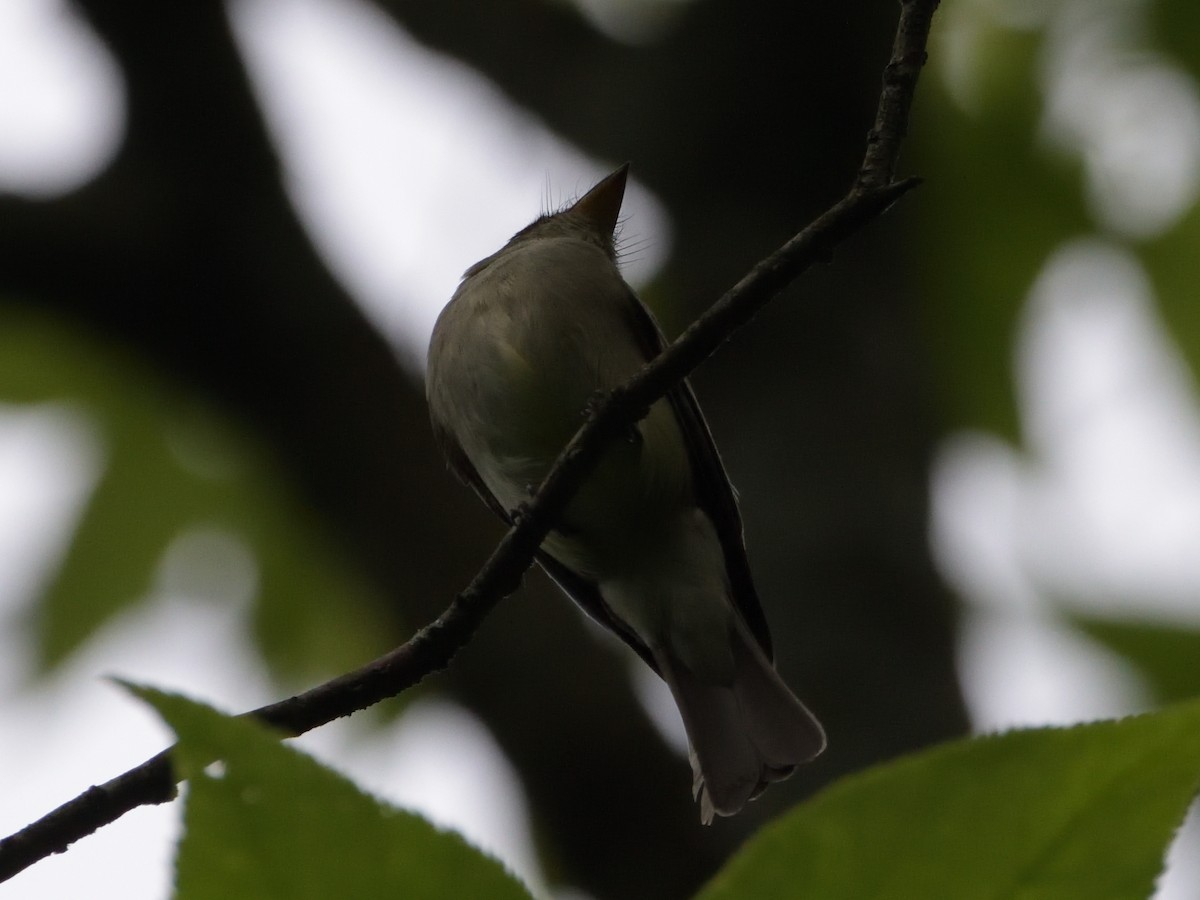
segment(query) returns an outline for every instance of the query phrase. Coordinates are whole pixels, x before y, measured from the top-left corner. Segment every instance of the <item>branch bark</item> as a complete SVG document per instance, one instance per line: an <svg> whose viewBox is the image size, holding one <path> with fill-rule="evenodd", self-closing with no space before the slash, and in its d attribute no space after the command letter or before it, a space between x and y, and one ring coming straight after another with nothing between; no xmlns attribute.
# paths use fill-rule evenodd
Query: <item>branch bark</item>
<svg viewBox="0 0 1200 900"><path fill-rule="evenodd" d="M891 58L884 73L875 124L868 136L866 153L853 185L846 195L754 268L649 365L596 408L565 449L516 524L508 531L479 572L441 615L398 648L363 667L290 698L246 714L293 737L405 691L433 672L444 669L499 601L517 588L554 520L591 469L608 441L618 437L672 386L696 368L773 297L815 263L827 261L835 248L884 212L897 199L918 184L917 179L893 180L920 70L924 62L930 25L939 0L903 0ZM169 801L176 793L168 749L101 786L91 788L15 834L0 840L0 881L6 880L44 857L66 850L69 845L138 806Z"/></svg>

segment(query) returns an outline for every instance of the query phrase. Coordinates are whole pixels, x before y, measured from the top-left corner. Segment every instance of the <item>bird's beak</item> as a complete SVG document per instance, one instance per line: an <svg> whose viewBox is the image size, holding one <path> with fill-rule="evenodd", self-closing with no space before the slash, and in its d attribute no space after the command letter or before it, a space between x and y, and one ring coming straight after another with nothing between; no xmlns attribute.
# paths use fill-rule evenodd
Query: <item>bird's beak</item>
<svg viewBox="0 0 1200 900"><path fill-rule="evenodd" d="M608 237L614 233L623 198L629 165L627 162L599 182L572 206L570 212L572 216L582 219L595 233Z"/></svg>

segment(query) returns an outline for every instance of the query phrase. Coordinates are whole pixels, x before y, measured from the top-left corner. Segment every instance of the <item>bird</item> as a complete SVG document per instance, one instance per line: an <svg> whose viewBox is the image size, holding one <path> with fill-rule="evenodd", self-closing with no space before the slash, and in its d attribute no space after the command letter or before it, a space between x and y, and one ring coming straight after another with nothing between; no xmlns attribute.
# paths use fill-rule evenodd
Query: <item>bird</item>
<svg viewBox="0 0 1200 900"><path fill-rule="evenodd" d="M615 634L667 683L688 735L693 792L703 824L740 812L747 802L825 750L822 725L786 685L773 666L772 641L747 560L738 501L692 387L684 379L650 407L648 414L611 442L549 531L535 557L542 568L588 615ZM599 397L628 381L666 347L662 329L620 274L615 237L629 170L628 162L558 212L547 212L514 235L500 250L469 267L433 329L427 358L426 391L433 432L452 470L506 523L512 523Z"/></svg>

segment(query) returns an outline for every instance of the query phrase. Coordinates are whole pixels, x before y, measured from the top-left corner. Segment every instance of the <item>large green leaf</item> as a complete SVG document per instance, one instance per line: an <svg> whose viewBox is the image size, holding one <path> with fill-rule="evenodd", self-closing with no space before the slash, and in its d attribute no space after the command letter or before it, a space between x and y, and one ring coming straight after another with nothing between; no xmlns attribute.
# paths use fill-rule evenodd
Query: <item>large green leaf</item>
<svg viewBox="0 0 1200 900"><path fill-rule="evenodd" d="M528 900L530 894L501 864L470 846L458 834L438 829L419 816L389 806L363 792L349 780L280 742L279 737L256 723L223 715L201 704L148 688L133 688L174 728L179 740L173 760L188 781L184 827L176 862L176 900L273 900L314 900L401 897L411 900L460 900L474 898Z"/></svg>
<svg viewBox="0 0 1200 900"><path fill-rule="evenodd" d="M948 744L842 781L760 832L700 894L701 900L782 900L786 898L927 900L1146 900L1151 894L1167 848L1200 781L1200 703L1190 703L1150 715L1067 728L1017 731Z"/></svg>

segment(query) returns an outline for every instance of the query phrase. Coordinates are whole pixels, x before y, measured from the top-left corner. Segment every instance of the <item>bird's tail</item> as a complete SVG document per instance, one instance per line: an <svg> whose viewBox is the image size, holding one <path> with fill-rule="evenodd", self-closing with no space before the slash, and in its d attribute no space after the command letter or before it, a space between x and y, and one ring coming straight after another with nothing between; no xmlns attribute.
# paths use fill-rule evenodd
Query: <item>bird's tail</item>
<svg viewBox="0 0 1200 900"><path fill-rule="evenodd" d="M656 660L680 711L689 737L691 761L694 775L693 794L700 799L702 823L710 824L715 814L726 816L735 814L770 783L788 778L797 766L816 757L826 747L822 726L784 683L744 625L738 620L730 630L734 665L731 683L725 684L704 683L668 650L655 650Z"/></svg>

